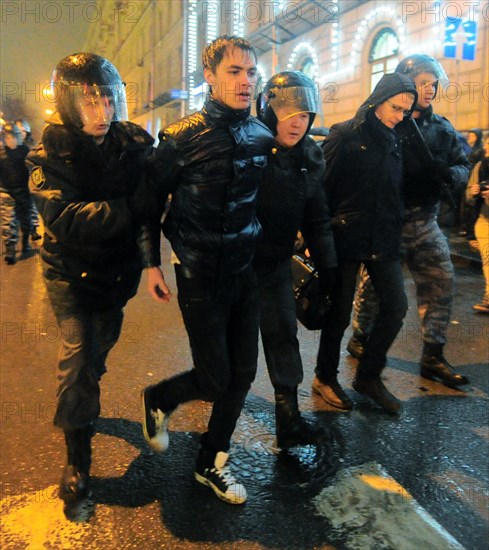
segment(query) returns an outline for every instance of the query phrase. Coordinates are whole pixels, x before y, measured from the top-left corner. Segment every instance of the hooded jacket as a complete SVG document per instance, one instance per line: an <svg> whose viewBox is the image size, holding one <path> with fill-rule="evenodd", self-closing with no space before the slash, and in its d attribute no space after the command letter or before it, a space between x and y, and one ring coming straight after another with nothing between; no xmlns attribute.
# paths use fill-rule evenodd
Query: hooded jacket
<svg viewBox="0 0 489 550"><path fill-rule="evenodd" d="M201 111L186 117L164 129L160 134L160 143L148 163L148 172L159 196L159 202L164 206L168 194L172 194L171 205L163 225L163 230L180 262L189 271L212 279L219 274L236 274L250 266L261 229L256 217L256 197L261 169L266 165L268 153L273 145L273 137L269 129L257 119L250 116L250 109L234 110L209 97ZM150 238L145 244L145 266L154 266L160 264L159 243L159 228L153 225Z"/></svg>
<svg viewBox="0 0 489 550"><path fill-rule="evenodd" d="M338 259L369 260L394 260L400 257L400 243L403 220L403 200L401 194L402 161L397 141L396 131L386 126L376 117L375 108L390 98L401 93L413 94L416 103L417 93L412 80L399 72L383 76L368 99L361 105L353 119L332 126L330 133L323 143L323 150L326 161L325 187L330 209L331 218Z"/></svg>
<svg viewBox="0 0 489 550"><path fill-rule="evenodd" d="M105 310L114 307L122 307L136 292L142 268L137 244L139 225L129 200L135 192L142 177L145 160L152 148L153 138L137 125L129 122L113 122L102 144L97 146L92 138L76 128L50 123L44 130L41 144L27 156L28 166L31 173L29 184L37 207L44 223L45 234L41 251L44 273L51 302L55 311Z"/></svg>

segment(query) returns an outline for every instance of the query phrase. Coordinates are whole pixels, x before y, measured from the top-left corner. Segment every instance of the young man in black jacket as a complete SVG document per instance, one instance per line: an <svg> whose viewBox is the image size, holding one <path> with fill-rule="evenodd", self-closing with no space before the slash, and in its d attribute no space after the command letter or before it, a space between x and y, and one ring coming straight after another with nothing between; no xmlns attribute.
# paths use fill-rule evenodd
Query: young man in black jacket
<svg viewBox="0 0 489 550"><path fill-rule="evenodd" d="M29 154L30 187L45 227L45 235L41 251L44 276L50 301L60 330L62 341L59 359L57 404L53 423L64 431L67 450L67 461L60 487L60 497L65 503L64 512L69 519L84 520L85 506L90 495L91 439L100 410L100 393L99 380L106 371L105 362L108 354L119 338L123 320L123 306L136 293L142 269L137 241L140 234L139 216L148 208L143 199L147 194L137 186L142 177L146 159L152 150L153 138L137 125L128 122L124 85L116 68L107 60L95 54L76 53L60 61L53 76L57 113L44 130L40 146Z"/></svg>
<svg viewBox="0 0 489 550"><path fill-rule="evenodd" d="M267 127L250 115L250 107L257 78L256 55L251 45L243 38L223 36L210 43L203 52L204 76L212 91L201 110L164 129L160 134L160 143L149 163L148 172L158 194L162 210L170 192L173 198L163 226L164 233L172 245L178 292L178 301L189 338L194 368L143 390L143 427L145 436L153 450L164 452L168 446L168 420L171 413L179 404L198 399L214 402L207 431L203 434L195 471L196 480L212 489L218 497L229 503L240 504L246 501L246 489L233 478L226 465L231 437L256 371L258 348L258 296L252 262L256 241L260 233L260 226L256 218L256 196L260 174L267 161L266 155L272 148L273 138ZM152 237L147 243L146 261L150 294L158 301L168 301L171 295L159 266L160 227L158 214L154 219Z"/></svg>
<svg viewBox="0 0 489 550"><path fill-rule="evenodd" d="M255 265L259 281L260 297L260 331L268 370L275 392L275 410L277 446L284 449L298 445L316 443L322 439L321 431L309 425L301 416L298 407L297 389L303 378L303 371L297 336L297 320L292 281L291 260L298 231L302 232L319 274L323 296L328 295L333 282L337 264L332 231L322 183L325 167L325 161L320 147L307 134L314 121L319 102L317 85L305 75L297 71L284 71L273 76L266 85L257 102L258 117L274 132L276 143L269 156L269 163L262 173L258 196L257 215L264 231L256 250Z"/></svg>
<svg viewBox="0 0 489 550"><path fill-rule="evenodd" d="M352 402L338 383L337 377L342 336L349 324L358 270L362 263L366 266L380 298L380 307L369 344L361 361L353 387L358 391L367 395L387 412L398 413L401 404L384 386L380 376L386 362L386 353L400 329L407 310L407 304L400 261L400 246L403 211L401 192L402 163L398 148L395 128L405 117L410 116L417 93L412 81L403 75L391 74L383 76L372 93L359 109L353 119L333 126L323 146L327 166L325 180L339 267L338 280L332 294L332 304L322 330L313 389L328 403L341 409L351 409Z"/></svg>

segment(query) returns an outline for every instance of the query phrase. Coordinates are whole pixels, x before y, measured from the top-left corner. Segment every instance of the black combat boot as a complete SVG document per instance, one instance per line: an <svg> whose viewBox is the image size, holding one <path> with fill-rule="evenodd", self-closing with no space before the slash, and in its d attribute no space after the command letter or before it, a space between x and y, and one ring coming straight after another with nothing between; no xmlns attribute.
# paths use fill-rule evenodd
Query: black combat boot
<svg viewBox="0 0 489 550"><path fill-rule="evenodd" d="M91 495L90 486L91 444L91 439L93 432L92 425L86 428L71 430L65 430L64 433L67 451L67 461L60 484L59 495L64 504L64 511L66 518L75 521L85 521L88 517L89 513L87 509L86 502Z"/></svg>
<svg viewBox="0 0 489 550"><path fill-rule="evenodd" d="M16 248L15 244L8 244L6 247L6 252L4 258L5 262L9 265L14 265L16 262Z"/></svg>
<svg viewBox="0 0 489 550"><path fill-rule="evenodd" d="M25 254L32 252L32 248L30 244L29 238L29 234L24 234L22 240L22 253Z"/></svg>
<svg viewBox="0 0 489 550"><path fill-rule="evenodd" d="M323 430L309 424L301 415L298 406L297 387L277 387L275 390L275 410L277 447L286 450L291 447L304 445L317 444L325 440L325 434Z"/></svg>
<svg viewBox="0 0 489 550"><path fill-rule="evenodd" d="M354 332L349 341L347 346L347 350L350 355L358 360L360 360L363 355L365 346L368 340L369 336L370 335L359 332Z"/></svg>
<svg viewBox="0 0 489 550"><path fill-rule="evenodd" d="M446 386L455 388L469 383L469 379L465 376L454 372L453 368L443 356L443 344L438 344L424 343L422 356L420 362L420 375L425 378L442 382Z"/></svg>

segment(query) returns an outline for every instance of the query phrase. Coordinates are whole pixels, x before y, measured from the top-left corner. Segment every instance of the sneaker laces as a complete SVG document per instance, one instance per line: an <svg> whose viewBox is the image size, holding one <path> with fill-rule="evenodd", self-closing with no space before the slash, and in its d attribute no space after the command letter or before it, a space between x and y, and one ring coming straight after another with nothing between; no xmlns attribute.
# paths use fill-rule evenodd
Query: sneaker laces
<svg viewBox="0 0 489 550"><path fill-rule="evenodd" d="M211 469L211 472L215 472L226 484L228 486L233 485L231 484L236 484L236 481L231 472L227 466L225 466L221 468L215 468L215 467Z"/></svg>

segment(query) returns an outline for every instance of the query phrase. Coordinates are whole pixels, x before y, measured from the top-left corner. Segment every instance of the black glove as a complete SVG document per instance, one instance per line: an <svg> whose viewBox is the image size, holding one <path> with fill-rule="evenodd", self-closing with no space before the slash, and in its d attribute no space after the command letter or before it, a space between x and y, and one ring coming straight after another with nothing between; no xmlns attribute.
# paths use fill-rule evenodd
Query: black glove
<svg viewBox="0 0 489 550"><path fill-rule="evenodd" d="M433 159L430 165L429 170L432 177L448 184L452 182L451 172L446 162L442 160L438 159Z"/></svg>

